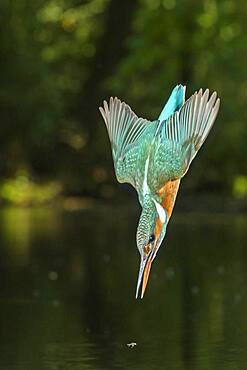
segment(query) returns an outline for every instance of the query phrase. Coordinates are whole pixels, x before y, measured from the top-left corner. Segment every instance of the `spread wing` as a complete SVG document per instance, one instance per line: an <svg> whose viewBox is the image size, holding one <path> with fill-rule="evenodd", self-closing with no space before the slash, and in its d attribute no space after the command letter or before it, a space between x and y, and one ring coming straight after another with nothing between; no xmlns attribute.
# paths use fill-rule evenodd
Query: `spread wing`
<svg viewBox="0 0 247 370"><path fill-rule="evenodd" d="M208 88L203 94L202 89L198 92L194 93L185 103L180 110L176 112L161 124L159 135L165 140L170 141L174 146L176 148L180 147L184 163L184 170L183 175L186 173L191 163L207 137L215 121L220 105L220 101L215 91L209 99L209 92Z"/></svg>
<svg viewBox="0 0 247 370"><path fill-rule="evenodd" d="M105 101L103 103L103 107L99 108L106 125L111 144L114 163L115 170L118 181L123 182L129 182L133 184L130 178L133 176L128 172L133 172L133 165L135 161L136 149L140 138L143 134L147 127L151 122L145 119L137 117L137 116L126 103L122 102L117 98L112 98L111 96L109 104ZM132 158L129 158L129 167L126 162L124 166L122 162L131 152Z"/></svg>

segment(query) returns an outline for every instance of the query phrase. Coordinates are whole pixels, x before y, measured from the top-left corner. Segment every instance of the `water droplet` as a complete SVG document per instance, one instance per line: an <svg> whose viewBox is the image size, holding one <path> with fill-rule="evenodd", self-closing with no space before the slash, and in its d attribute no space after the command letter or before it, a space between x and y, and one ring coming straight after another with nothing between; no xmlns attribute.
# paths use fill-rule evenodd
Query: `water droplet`
<svg viewBox="0 0 247 370"><path fill-rule="evenodd" d="M55 271L50 271L48 274L48 278L52 281L56 281L58 278L58 273Z"/></svg>
<svg viewBox="0 0 247 370"><path fill-rule="evenodd" d="M40 297L40 290L38 289L34 289L32 292L33 297L36 298Z"/></svg>
<svg viewBox="0 0 247 370"><path fill-rule="evenodd" d="M173 279L174 275L175 275L175 271L174 271L173 267L168 267L165 272L167 279Z"/></svg>
<svg viewBox="0 0 247 370"><path fill-rule="evenodd" d="M103 259L105 263L109 263L111 259L110 255L106 254L104 254L103 257Z"/></svg>
<svg viewBox="0 0 247 370"><path fill-rule="evenodd" d="M56 299L55 298L52 302L52 304L54 307L58 307L60 305L60 301Z"/></svg>
<svg viewBox="0 0 247 370"><path fill-rule="evenodd" d="M133 348L138 344L135 342L130 342L132 343L127 343L127 347L132 348Z"/></svg>
<svg viewBox="0 0 247 370"><path fill-rule="evenodd" d="M223 275L225 273L225 269L223 265L219 265L217 268L217 270L218 274Z"/></svg>
<svg viewBox="0 0 247 370"><path fill-rule="evenodd" d="M191 291L193 295L197 295L199 292L199 287L197 286L192 286Z"/></svg>
<svg viewBox="0 0 247 370"><path fill-rule="evenodd" d="M234 298L235 305L236 304L237 304L241 302L242 298L241 294L239 293L237 293Z"/></svg>

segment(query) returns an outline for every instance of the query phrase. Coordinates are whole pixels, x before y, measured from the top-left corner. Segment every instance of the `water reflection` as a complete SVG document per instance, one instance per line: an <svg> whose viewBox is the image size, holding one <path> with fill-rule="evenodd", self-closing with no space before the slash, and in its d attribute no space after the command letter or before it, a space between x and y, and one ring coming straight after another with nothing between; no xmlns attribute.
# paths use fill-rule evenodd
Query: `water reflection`
<svg viewBox="0 0 247 370"><path fill-rule="evenodd" d="M67 213L46 209L6 209L0 211L1 273L0 307L2 322L0 368L11 370L66 369L70 370L85 369L151 369L187 370L222 369L227 370L246 368L247 358L247 321L246 317L247 303L246 289L247 277L246 261L247 217L240 216L175 215L164 244L155 262L145 299L136 301L134 297L139 258L135 245L136 211L103 208ZM133 349L126 345L131 342L138 343Z"/></svg>

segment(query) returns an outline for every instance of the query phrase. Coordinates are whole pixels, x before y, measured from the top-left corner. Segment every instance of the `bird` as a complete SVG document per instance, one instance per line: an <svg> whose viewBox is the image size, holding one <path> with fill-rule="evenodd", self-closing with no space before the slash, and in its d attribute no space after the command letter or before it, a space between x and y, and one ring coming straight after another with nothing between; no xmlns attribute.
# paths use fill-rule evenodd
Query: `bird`
<svg viewBox="0 0 247 370"><path fill-rule="evenodd" d="M209 89L199 89L185 101L186 86L180 84L174 87L168 100L157 119L152 121L137 116L127 104L116 97L111 97L109 103L105 100L99 109L105 123L110 140L116 177L120 183L129 183L135 188L142 209L137 228L136 242L141 257L136 290L136 298L144 296L152 264L167 232L167 226L171 216L181 180L187 172L192 162L208 135L216 119L221 104L216 92L210 94Z"/></svg>

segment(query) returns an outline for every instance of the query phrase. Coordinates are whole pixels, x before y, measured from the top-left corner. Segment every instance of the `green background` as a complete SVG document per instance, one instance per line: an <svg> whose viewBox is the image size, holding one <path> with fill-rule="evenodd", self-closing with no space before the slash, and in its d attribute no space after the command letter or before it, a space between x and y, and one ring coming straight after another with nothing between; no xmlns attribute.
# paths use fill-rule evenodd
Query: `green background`
<svg viewBox="0 0 247 370"><path fill-rule="evenodd" d="M116 184L107 134L98 109L103 100L116 95L127 102L138 115L152 120L157 118L172 88L179 83L187 84L187 97L201 87L217 91L221 99L220 112L213 130L197 158L183 184L184 191L189 194L202 193L221 194L243 198L247 195L246 161L247 147L246 111L247 95L246 64L246 1L220 0L127 0L123 1L111 0L35 0L0 0L0 42L1 48L0 71L0 179L0 196L2 200L23 204L48 202L58 195L109 198L119 197L123 193Z"/></svg>

